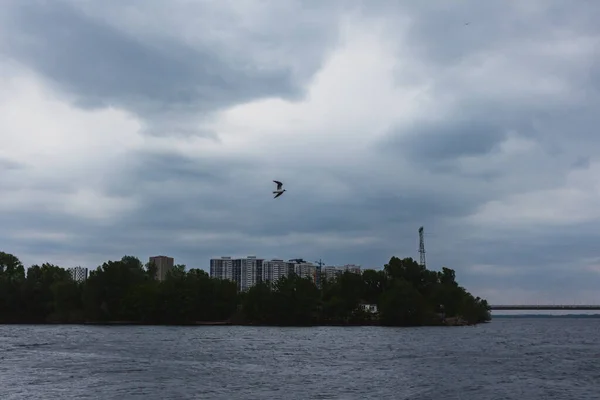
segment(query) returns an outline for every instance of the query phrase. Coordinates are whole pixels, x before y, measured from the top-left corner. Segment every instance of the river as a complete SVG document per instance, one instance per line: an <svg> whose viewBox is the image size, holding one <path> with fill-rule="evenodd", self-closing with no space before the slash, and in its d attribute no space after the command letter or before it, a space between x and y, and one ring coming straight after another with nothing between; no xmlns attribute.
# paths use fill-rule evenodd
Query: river
<svg viewBox="0 0 600 400"><path fill-rule="evenodd" d="M228 399L378 399L461 400L470 399L583 400L600 399L600 319L512 319L508 318L473 327L431 328L332 327L310 328L278 328L215 326L207 327L71 326L0 326L0 400L84 399Z"/></svg>

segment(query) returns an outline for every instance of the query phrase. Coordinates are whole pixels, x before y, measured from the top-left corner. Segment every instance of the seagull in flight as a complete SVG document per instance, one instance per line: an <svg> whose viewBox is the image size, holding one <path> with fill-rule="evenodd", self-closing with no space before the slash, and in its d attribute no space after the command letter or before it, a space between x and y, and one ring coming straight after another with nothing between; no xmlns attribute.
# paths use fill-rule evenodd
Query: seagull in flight
<svg viewBox="0 0 600 400"><path fill-rule="evenodd" d="M274 192L273 190L273 194L275 194L274 198L276 198L282 195L286 190L287 189L282 189L282 185L283 186L282 182L274 180L273 182L277 184L277 188Z"/></svg>

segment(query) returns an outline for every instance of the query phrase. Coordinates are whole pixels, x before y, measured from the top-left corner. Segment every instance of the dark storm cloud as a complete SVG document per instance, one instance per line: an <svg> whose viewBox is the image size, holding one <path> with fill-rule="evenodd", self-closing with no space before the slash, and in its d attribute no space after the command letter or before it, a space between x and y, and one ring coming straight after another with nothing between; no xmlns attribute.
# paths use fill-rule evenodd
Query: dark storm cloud
<svg viewBox="0 0 600 400"><path fill-rule="evenodd" d="M230 104L265 96L277 95L282 97L297 96L301 88L293 82L289 71L283 69L265 72L249 65L234 65L221 58L218 49L206 47L200 50L191 48L179 42L155 39L151 42L127 34L99 20L93 19L65 2L34 1L30 2L10 2L5 18L5 28L8 34L3 52L32 67L68 92L80 107L98 107L117 106L129 109L146 117L171 109L193 109L195 113L208 112Z"/></svg>
<svg viewBox="0 0 600 400"><path fill-rule="evenodd" d="M235 196L233 189L250 183L242 178L245 172L251 170L254 164L252 160L231 156L201 156L193 157L167 150L137 150L129 153L127 159L118 172L118 179L107 179L105 183L107 192L112 195L123 196L139 196L143 198L143 204L152 204L152 210L146 210L152 215L154 209L162 209L167 208L181 211L186 204L191 207L203 207L202 199L219 203ZM143 215L146 211L140 211Z"/></svg>
<svg viewBox="0 0 600 400"><path fill-rule="evenodd" d="M443 163L449 160L455 160L461 157L485 155L493 151L497 145L505 139L507 133L502 126L482 119L474 119L472 120L459 120L441 123L423 123L413 129L407 134L393 135L384 143L386 148L391 151L400 151L416 162L430 165L438 163Z"/></svg>
<svg viewBox="0 0 600 400"><path fill-rule="evenodd" d="M249 236L274 237L291 233L309 234L353 233L372 230L374 226L380 229L390 225L417 226L448 215L465 216L473 212L479 203L476 195L465 200L462 193L447 193L436 187L419 190L400 190L396 192L371 192L357 182L350 182L354 175L347 173L343 176L351 191L343 202L319 196L318 183L312 183L312 187L297 186L286 194L283 202L264 196L265 187L255 184L265 178L246 171L252 171L252 163L232 158L213 159L209 158L188 159L158 152L137 155L129 169L121 171L119 180L111 184L113 194L135 194L141 201L141 207L122 217L122 223L130 229L148 230L158 226L164 232L175 232L188 229L201 229L212 233L246 232ZM306 197L306 190L313 190L314 195ZM266 177L266 182L270 182L270 177Z"/></svg>
<svg viewBox="0 0 600 400"><path fill-rule="evenodd" d="M191 185L202 185L206 184L215 185L228 179L237 169L248 168L251 164L244 160L237 160L232 157L230 159L200 158L193 158L184 156L178 153L161 151L139 151L131 154L133 161L130 165L130 179L134 181L144 181L151 184L173 180L182 182L186 182Z"/></svg>
<svg viewBox="0 0 600 400"><path fill-rule="evenodd" d="M569 227L549 228L533 232L529 230L513 230L510 235L493 235L489 238L483 237L471 240L464 240L461 247L465 250L463 254L449 253L444 254L444 261L457 266L457 274L463 277L460 281L469 287L492 287L509 292L516 289L536 293L547 293L546 297L557 299L558 303L578 299L578 293L582 291L594 291L600 284L600 273L588 269L589 260L597 259L597 243L600 236L595 226L596 222L588 222ZM479 264L491 266L483 271L473 270L465 266L472 265L475 260ZM495 302L513 303L517 300L507 298L503 300L497 298Z"/></svg>

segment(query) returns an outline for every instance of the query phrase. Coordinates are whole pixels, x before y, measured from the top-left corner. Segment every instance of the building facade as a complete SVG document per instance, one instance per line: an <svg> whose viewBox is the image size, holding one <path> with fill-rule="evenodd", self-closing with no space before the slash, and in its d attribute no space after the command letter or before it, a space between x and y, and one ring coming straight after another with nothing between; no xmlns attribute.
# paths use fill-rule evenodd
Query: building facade
<svg viewBox="0 0 600 400"><path fill-rule="evenodd" d="M77 282L81 282L85 281L88 277L88 270L89 269L78 266L79 267L69 268L68 270L69 274L70 274L72 279Z"/></svg>
<svg viewBox="0 0 600 400"><path fill-rule="evenodd" d="M210 259L210 277L218 279L226 279L233 280L232 277L233 265L233 261L231 257L222 257L218 259Z"/></svg>
<svg viewBox="0 0 600 400"><path fill-rule="evenodd" d="M241 258L223 257L210 260L210 278L229 280L237 284L238 290L245 291L257 283L262 281L263 269L263 260L259 259L254 256L250 256L246 258Z"/></svg>
<svg viewBox="0 0 600 400"><path fill-rule="evenodd" d="M291 270L293 272L293 263L288 262L281 259L272 259L274 260L264 261L263 264L263 269L262 282L271 282L273 283L284 277L289 276Z"/></svg>
<svg viewBox="0 0 600 400"><path fill-rule="evenodd" d="M228 278L228 275L226 275L226 279L229 279L237 284L238 290L241 290L242 274L242 259L233 259L232 262L231 278Z"/></svg>
<svg viewBox="0 0 600 400"><path fill-rule="evenodd" d="M174 258L160 255L158 256L154 256L149 258L149 262L154 264L156 267L156 279L163 282L166 278L167 274L174 266Z"/></svg>
<svg viewBox="0 0 600 400"><path fill-rule="evenodd" d="M342 267L341 266L342 272L348 272L356 274L361 274L361 268L359 265L351 264L347 264Z"/></svg>
<svg viewBox="0 0 600 400"><path fill-rule="evenodd" d="M348 272L358 274L362 273L360 265L349 264L339 267L333 266L329 266L323 267L322 272L322 276L329 280L337 279L339 276L345 272Z"/></svg>
<svg viewBox="0 0 600 400"><path fill-rule="evenodd" d="M264 260L251 255L245 258L234 258L224 256L220 258L215 258L210 260L210 277L217 279L226 279L236 283L239 291L247 291L253 286L260 282L275 282L284 277L294 274L302 278L308 278L319 287L322 279L332 280L337 278L345 271L360 274L361 270L360 266L351 264L340 267L330 266L323 267L301 259L291 259L287 261L280 259Z"/></svg>
<svg viewBox="0 0 600 400"><path fill-rule="evenodd" d="M316 277L317 270L317 266L311 262L307 262L303 260L298 260L301 262L295 262L293 265L293 271L298 277L311 279L312 282L316 284L317 282L317 275Z"/></svg>
<svg viewBox="0 0 600 400"><path fill-rule="evenodd" d="M248 256L248 257L240 259L241 263L241 270L240 291L246 291L250 289L250 288L258 283L262 282L263 268L264 259L259 259L254 256Z"/></svg>
<svg viewBox="0 0 600 400"><path fill-rule="evenodd" d="M339 269L334 266L327 266L322 268L322 276L329 281L330 280L336 279L338 275L338 270Z"/></svg>

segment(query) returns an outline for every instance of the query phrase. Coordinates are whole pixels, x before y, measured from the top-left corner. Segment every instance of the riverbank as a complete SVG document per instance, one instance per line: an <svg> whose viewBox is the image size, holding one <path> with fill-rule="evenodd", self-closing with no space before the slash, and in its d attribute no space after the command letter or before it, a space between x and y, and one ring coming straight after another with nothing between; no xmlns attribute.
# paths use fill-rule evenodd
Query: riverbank
<svg viewBox="0 0 600 400"><path fill-rule="evenodd" d="M226 321L198 321L186 323L154 323L135 321L97 321L59 322L37 321L24 321L0 322L0 325L85 325L108 326L245 326L268 327L287 327L291 326L302 327L318 327L322 326L333 327L350 327L373 326L389 326L382 324L378 321L354 323L350 322L346 323L325 323L306 325L262 324L256 323L224 320ZM420 325L411 325L405 327L426 327L445 326L449 327L478 325L466 322L463 318L448 318L444 321L440 321L435 323Z"/></svg>

